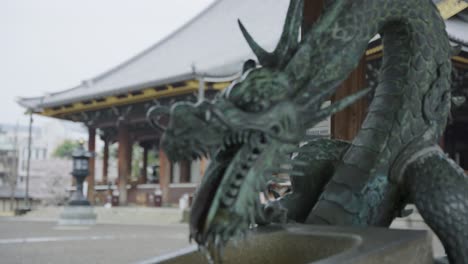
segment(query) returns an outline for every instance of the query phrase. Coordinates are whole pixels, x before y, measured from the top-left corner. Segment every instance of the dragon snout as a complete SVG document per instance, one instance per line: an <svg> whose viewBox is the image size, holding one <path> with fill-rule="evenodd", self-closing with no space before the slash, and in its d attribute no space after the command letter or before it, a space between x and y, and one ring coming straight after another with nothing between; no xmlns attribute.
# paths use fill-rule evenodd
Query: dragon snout
<svg viewBox="0 0 468 264"><path fill-rule="evenodd" d="M164 106L156 106L149 109L147 113L147 118L149 122L154 128L163 132L161 139L160 145L170 160L174 161L185 160L192 160L207 156L211 148L220 144L221 140L220 129L210 117L207 103L203 103L194 104L190 102L181 102L174 104L171 108Z"/></svg>

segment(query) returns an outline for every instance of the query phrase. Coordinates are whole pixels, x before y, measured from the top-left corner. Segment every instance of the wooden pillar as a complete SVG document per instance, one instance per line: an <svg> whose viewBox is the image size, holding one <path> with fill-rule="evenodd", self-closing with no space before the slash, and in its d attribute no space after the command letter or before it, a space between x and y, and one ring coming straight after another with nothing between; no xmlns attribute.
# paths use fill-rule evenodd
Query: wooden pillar
<svg viewBox="0 0 468 264"><path fill-rule="evenodd" d="M187 160L184 160L179 163L180 167L180 183L188 183L190 182L191 170L191 162Z"/></svg>
<svg viewBox="0 0 468 264"><path fill-rule="evenodd" d="M146 144L145 144L141 147L143 147L143 166L141 174L141 183L143 183L143 184L147 183L147 172L148 160L148 156L149 146Z"/></svg>
<svg viewBox="0 0 468 264"><path fill-rule="evenodd" d="M104 143L103 158L103 169L102 173L103 177L102 182L103 180L103 184L108 184L108 171L109 153L109 139L104 139Z"/></svg>
<svg viewBox="0 0 468 264"><path fill-rule="evenodd" d="M159 152L159 178L160 186L162 193L162 204L164 205L168 205L169 203L169 195L170 189L169 187L171 175L170 176L171 170L171 164L166 155L161 149Z"/></svg>
<svg viewBox="0 0 468 264"><path fill-rule="evenodd" d="M315 22L316 22L320 15L324 6L324 0L305 0L304 3L304 13L302 27L302 34L305 34Z"/></svg>
<svg viewBox="0 0 468 264"><path fill-rule="evenodd" d="M118 182L119 196L119 205L127 205L127 182L130 164L129 163L129 153L127 153L131 151L130 139L129 134L128 127L124 125L120 125L118 129L118 176L119 184Z"/></svg>
<svg viewBox="0 0 468 264"><path fill-rule="evenodd" d="M131 137L129 134L129 150L127 153L127 165L128 163L127 172L127 182L131 182L132 180L132 169L133 163L132 165L133 153L133 142Z"/></svg>
<svg viewBox="0 0 468 264"><path fill-rule="evenodd" d="M362 99L333 116L331 120L331 132L332 138L346 140L352 140L358 132L366 114L368 103L366 99ZM335 95L331 99L334 101L339 100L354 93L359 90L365 87L365 59L363 58L360 62L358 67L352 72L348 78L338 89ZM306 0L304 3L304 13L303 28L302 32L306 33L311 26L317 21L324 7L330 1L318 0Z"/></svg>
<svg viewBox="0 0 468 264"><path fill-rule="evenodd" d="M88 129L88 151L92 153L92 157L90 157L89 162L89 174L87 178L88 185L87 196L88 201L92 204L96 203L95 202L95 192L94 188L95 182L95 160L96 132L96 128L90 127Z"/></svg>
<svg viewBox="0 0 468 264"><path fill-rule="evenodd" d="M205 174L206 169L208 161L206 158L202 158L200 161L200 180L202 180Z"/></svg>
<svg viewBox="0 0 468 264"><path fill-rule="evenodd" d="M365 118L368 106L368 101L366 97L364 97L345 109L332 116L331 123L331 130L332 138L344 140L352 141L357 134ZM358 66L340 86L333 97L332 101L340 100L366 87L365 72L365 58L362 58Z"/></svg>

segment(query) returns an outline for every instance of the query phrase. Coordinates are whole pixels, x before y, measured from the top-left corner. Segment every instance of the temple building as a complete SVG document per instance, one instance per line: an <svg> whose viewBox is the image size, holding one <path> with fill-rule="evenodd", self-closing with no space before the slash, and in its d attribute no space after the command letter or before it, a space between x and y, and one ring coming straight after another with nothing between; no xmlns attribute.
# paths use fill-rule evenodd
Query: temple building
<svg viewBox="0 0 468 264"><path fill-rule="evenodd" d="M124 205L130 203L147 204L157 190L161 190L163 204L175 203L185 193L192 193L199 182L209 161L203 160L195 162L185 161L175 164L170 163L158 144L161 134L149 126L146 117L147 110L154 105L171 105L178 101L195 101L213 97L216 93L229 85L231 81L238 78L244 61L255 58L238 28L237 19L241 20L262 47L271 50L275 47L281 32L289 0L265 0L259 1L237 0L217 0L183 26L159 42L134 57L111 69L70 89L37 97L19 99L18 103L35 114L83 123L89 128L88 149L96 152L96 140L97 133L105 143L104 149L103 180L95 183L94 159L90 163L91 168L88 180L88 199L94 203L97 195L106 195L107 185L109 146L118 142L118 181L116 182L120 204ZM461 53L453 57L454 67L454 94L468 95L468 11L463 11L468 5L454 1L437 1L442 14L446 20L448 33L453 43L461 45ZM364 87L366 82L370 85L376 81L382 50L379 40L375 38L370 44L367 52L356 72L346 81L332 100ZM461 103L454 111L443 142L448 152L467 169L468 141L461 136L468 127L468 103ZM327 126L335 138L352 139L365 115L365 101L335 116ZM143 150L143 168L147 168L147 158L149 149L156 149L159 153L159 183L149 182L146 169L142 169L138 179L131 179L133 146L140 146ZM306 1L305 20L314 20L316 7L314 1Z"/></svg>

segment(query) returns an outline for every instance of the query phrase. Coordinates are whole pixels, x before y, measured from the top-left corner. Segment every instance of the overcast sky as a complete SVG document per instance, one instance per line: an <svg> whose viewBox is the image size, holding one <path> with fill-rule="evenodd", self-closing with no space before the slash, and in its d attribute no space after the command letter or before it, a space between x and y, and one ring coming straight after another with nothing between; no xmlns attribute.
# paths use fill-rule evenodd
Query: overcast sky
<svg viewBox="0 0 468 264"><path fill-rule="evenodd" d="M17 105L15 99L20 96L25 97L37 96L70 88L113 67L153 44L186 22L215 0L0 0L0 123L27 125L27 119L24 115L24 109ZM36 118L39 124L46 122L46 118Z"/></svg>

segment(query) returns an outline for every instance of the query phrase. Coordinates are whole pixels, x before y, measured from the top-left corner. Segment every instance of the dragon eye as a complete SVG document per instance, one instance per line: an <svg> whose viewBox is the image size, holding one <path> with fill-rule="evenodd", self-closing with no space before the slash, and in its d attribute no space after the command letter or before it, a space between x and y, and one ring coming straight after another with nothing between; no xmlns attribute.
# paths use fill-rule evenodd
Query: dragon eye
<svg viewBox="0 0 468 264"><path fill-rule="evenodd" d="M256 68L256 62L254 60L250 59L246 61L243 66L242 72L244 73L248 71L249 70Z"/></svg>
<svg viewBox="0 0 468 264"><path fill-rule="evenodd" d="M278 134L279 134L281 129L279 125L275 124L276 125L271 126L271 128L270 128L273 133L277 135Z"/></svg>

